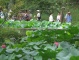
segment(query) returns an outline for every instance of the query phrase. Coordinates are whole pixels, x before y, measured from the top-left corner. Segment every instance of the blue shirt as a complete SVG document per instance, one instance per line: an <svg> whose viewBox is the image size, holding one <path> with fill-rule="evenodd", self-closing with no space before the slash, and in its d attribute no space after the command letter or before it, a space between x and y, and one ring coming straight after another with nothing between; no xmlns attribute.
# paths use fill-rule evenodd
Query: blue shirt
<svg viewBox="0 0 79 60"><path fill-rule="evenodd" d="M64 17L66 18L66 22L69 22L67 23L71 22L72 18L70 14L69 16L68 14Z"/></svg>

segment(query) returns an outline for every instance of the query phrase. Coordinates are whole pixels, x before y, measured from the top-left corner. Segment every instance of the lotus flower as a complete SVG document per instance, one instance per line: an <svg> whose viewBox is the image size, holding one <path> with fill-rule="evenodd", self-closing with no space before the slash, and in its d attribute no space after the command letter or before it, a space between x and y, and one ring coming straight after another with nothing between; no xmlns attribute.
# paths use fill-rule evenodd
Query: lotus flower
<svg viewBox="0 0 79 60"><path fill-rule="evenodd" d="M58 48L59 43L60 42L54 42L54 43Z"/></svg>
<svg viewBox="0 0 79 60"><path fill-rule="evenodd" d="M4 44L3 43L1 47L3 48L6 48L6 45Z"/></svg>

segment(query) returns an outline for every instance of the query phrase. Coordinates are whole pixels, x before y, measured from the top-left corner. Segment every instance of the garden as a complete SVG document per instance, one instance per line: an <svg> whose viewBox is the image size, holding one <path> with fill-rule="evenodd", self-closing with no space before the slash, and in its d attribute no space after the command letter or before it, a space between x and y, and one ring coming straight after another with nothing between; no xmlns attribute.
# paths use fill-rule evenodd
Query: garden
<svg viewBox="0 0 79 60"><path fill-rule="evenodd" d="M28 21L13 21L9 20L7 21L3 24L2 25L0 28L0 41L1 45L0 50L0 59L3 60L57 60L55 59L62 60L76 60L74 59L78 60L79 58L79 41L78 43L79 37L79 28L76 26L72 26L69 24L63 23L62 25L60 22L56 22L42 21L43 22L34 20Z"/></svg>
<svg viewBox="0 0 79 60"><path fill-rule="evenodd" d="M72 24L68 23L63 22L63 23L57 21L51 22L47 20L47 16L45 11L42 11L46 14L44 14L41 21L39 21L36 19L31 19L30 21L20 20L13 20L7 19L9 20L3 19L0 18L0 60L79 60L79 28L78 19L79 21L78 14L78 8L75 8L75 9L76 14L73 11L74 8L71 7L73 6L67 5L66 7L72 8L72 9L70 9L71 12L75 14L72 15L73 19ZM11 0L10 1L10 2L12 1L13 1L15 9L11 8L16 11L15 14L16 12L17 14L17 10L15 6L17 6L18 8L19 9L23 9L19 7L21 7L24 6L25 9L26 7L30 4L27 4L27 6L23 5L22 4L23 1L18 1L20 0L15 1ZM47 6L46 2L47 3L48 2L49 6L53 6L50 4L52 0L48 1L41 0L40 1L39 5L40 4L40 5L38 8L38 6L34 8L35 9L39 8L41 5L41 4L40 3L42 3L44 3L43 7L45 4ZM35 1L30 1L33 5L33 6L29 6L28 9L33 8L36 4L34 5L34 2L37 2L38 5L38 1L34 0ZM68 1L69 0L65 0L61 1L57 1L60 2L66 3L67 1L69 2L71 2L71 0ZM4 2L6 2L6 4L10 0L8 0ZM22 5L17 5L19 3L21 3L21 4ZM24 1L26 4L29 1L26 2L25 1L25 0ZM4 9L5 7L5 5L3 4L1 5L4 5ZM41 7L42 10L44 8L42 7ZM2 3L3 1L1 0L0 0ZM58 6L57 4L55 7ZM54 3L56 3L55 0ZM74 0L76 1L78 0ZM53 7L52 9L54 9Z"/></svg>

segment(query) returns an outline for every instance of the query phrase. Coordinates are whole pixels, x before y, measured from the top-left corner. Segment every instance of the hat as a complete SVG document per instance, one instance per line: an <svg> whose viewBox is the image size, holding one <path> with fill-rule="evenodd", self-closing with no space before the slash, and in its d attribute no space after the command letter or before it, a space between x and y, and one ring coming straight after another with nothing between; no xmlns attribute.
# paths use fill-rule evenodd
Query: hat
<svg viewBox="0 0 79 60"><path fill-rule="evenodd" d="M38 13L40 10L37 10Z"/></svg>
<svg viewBox="0 0 79 60"><path fill-rule="evenodd" d="M68 13L70 13L69 11Z"/></svg>

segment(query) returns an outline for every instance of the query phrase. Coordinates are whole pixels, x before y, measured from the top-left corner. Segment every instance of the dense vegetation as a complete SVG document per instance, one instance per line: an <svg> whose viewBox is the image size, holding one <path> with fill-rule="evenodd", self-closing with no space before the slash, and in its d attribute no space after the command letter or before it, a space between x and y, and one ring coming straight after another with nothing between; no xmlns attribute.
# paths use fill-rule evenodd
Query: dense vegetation
<svg viewBox="0 0 79 60"><path fill-rule="evenodd" d="M3 19L0 19L0 60L79 60L79 21L78 23L79 17L78 18L79 14L79 10L78 12L79 9L77 3L76 5L74 4L69 4L70 2L74 3L75 2L79 2L79 0L38 0L40 1L36 0L0 0L0 6L4 6L1 8L6 9L7 12L10 8L11 10L12 8L13 14L16 14L20 11L18 10L25 9L23 10L30 9L33 11L36 11L38 9L43 10L41 11L46 14L42 14L43 16L43 17L41 21L36 21L38 20L33 19L29 21L25 21L23 20L21 21L17 20L15 21L11 20L7 20L7 21ZM60 11L62 6L65 6L66 8L64 12L66 13L68 9L69 10L70 10L72 14L73 20L72 19L72 24L64 23L60 24L62 23L56 21L55 22L51 22L47 21L48 17L47 17L49 12L53 12L55 16L54 17L55 20L58 11ZM3 10L4 12L6 11L4 10ZM65 4L68 3L67 5ZM43 19L44 17L44 21Z"/></svg>
<svg viewBox="0 0 79 60"><path fill-rule="evenodd" d="M13 8L12 6L16 6L16 7L14 7L14 9L17 8L17 7L21 9L21 8L24 8L24 9L38 9L39 7L41 9L43 8L46 9L48 7L50 8L50 7L53 8L53 6L57 5L58 4L59 6L62 6L63 3L71 3L71 2L74 3L74 2L79 2L79 0L76 0L74 1L74 0L50 0L49 2L48 0L39 0L38 2L37 0L33 0L33 1L32 0L23 0L21 1L21 0L6 0L6 1L5 0L0 0L0 6L3 6L5 8L6 7L6 8ZM32 4L31 6L30 4ZM52 3L53 3L53 4ZM52 4L52 5L51 5Z"/></svg>
<svg viewBox="0 0 79 60"><path fill-rule="evenodd" d="M56 22L40 21L33 20L29 21L13 21L9 20L7 21L3 24L1 26L2 29L0 29L0 42L3 42L0 44L2 44L0 48L0 59L5 60L26 60L24 59L29 60L54 60L58 59L59 60L69 60L76 59L78 60L79 58L79 41L78 43L79 37L79 28L76 26L72 26L69 24L63 23L62 25L60 22ZM21 33L22 31L16 28L24 29L23 33L26 35L22 35ZM23 28L32 28L35 30L26 30ZM37 24L38 23L40 24ZM34 29L35 28L37 29ZM6 58L3 58L4 57Z"/></svg>
<svg viewBox="0 0 79 60"><path fill-rule="evenodd" d="M47 0L38 0L40 1L36 0L21 0L23 1L19 0L5 0L7 1L3 0L0 0L0 7L1 5L3 9L8 9L9 10L10 9L14 12L16 13L21 10L27 10L25 9L32 10L33 11L38 9L48 12L49 11L53 11L51 12L56 11L57 11L61 9L62 6L66 6L65 7L73 4L75 6L77 5L77 2L79 2L78 0L49 0L51 1ZM72 4L70 4L71 2ZM75 2L75 3L74 4L74 2ZM66 4L67 3L69 4ZM30 6L30 4L31 4L31 5Z"/></svg>

